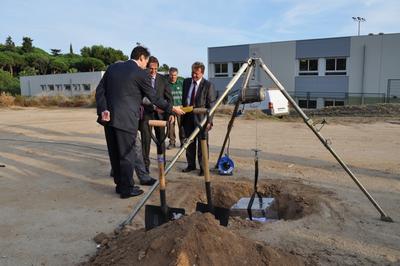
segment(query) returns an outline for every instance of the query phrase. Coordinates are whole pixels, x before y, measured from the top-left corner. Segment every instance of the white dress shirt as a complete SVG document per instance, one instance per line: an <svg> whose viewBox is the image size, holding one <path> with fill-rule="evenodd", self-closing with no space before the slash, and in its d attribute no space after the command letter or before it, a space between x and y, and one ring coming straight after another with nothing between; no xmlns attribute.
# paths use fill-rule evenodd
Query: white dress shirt
<svg viewBox="0 0 400 266"><path fill-rule="evenodd" d="M195 95L197 95L198 87L199 89L199 84L201 83L202 79L202 78L197 81L194 81L192 78L192 82L191 85L189 92L187 96L187 103L192 106L195 104L193 103L191 103L191 97L193 89L196 89L195 90ZM195 88L194 88L194 84L192 83L196 82L196 84Z"/></svg>

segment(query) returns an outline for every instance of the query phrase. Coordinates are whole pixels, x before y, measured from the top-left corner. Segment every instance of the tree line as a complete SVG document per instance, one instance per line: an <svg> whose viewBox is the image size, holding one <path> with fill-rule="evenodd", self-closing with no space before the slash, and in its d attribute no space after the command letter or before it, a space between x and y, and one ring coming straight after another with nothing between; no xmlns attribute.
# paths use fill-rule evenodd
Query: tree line
<svg viewBox="0 0 400 266"><path fill-rule="evenodd" d="M107 66L119 60L127 60L128 58L121 50L117 50L113 48L100 45L94 45L90 47L84 47L80 50L80 54L75 54L71 43L68 52L62 53L61 49L56 48L50 49L50 53L33 45L33 40L29 37L23 37L21 46L17 46L13 41L11 35L6 39L4 44L0 44L0 91L8 92L14 95L20 93L19 77L23 76L82 72L89 72L105 70Z"/></svg>

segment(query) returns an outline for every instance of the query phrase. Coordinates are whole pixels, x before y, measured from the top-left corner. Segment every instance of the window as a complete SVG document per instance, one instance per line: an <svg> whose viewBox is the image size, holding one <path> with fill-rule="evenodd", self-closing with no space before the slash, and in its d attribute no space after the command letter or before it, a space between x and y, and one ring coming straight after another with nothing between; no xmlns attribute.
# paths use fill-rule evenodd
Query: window
<svg viewBox="0 0 400 266"><path fill-rule="evenodd" d="M324 104L325 107L330 106L342 106L344 105L344 101L343 100L329 99L325 99Z"/></svg>
<svg viewBox="0 0 400 266"><path fill-rule="evenodd" d="M90 91L91 89L91 88L90 84L83 84L83 87L84 91Z"/></svg>
<svg viewBox="0 0 400 266"><path fill-rule="evenodd" d="M299 75L318 75L318 59L300 59L299 62Z"/></svg>
<svg viewBox="0 0 400 266"><path fill-rule="evenodd" d="M326 70L325 75L345 75L347 74L346 69L346 58L327 58L326 61Z"/></svg>
<svg viewBox="0 0 400 266"><path fill-rule="evenodd" d="M213 65L215 65L215 77L228 77L228 64L226 63L218 63Z"/></svg>
<svg viewBox="0 0 400 266"><path fill-rule="evenodd" d="M298 104L300 108L311 109L315 109L317 106L317 102L316 100L304 99L299 99L298 102Z"/></svg>
<svg viewBox="0 0 400 266"><path fill-rule="evenodd" d="M50 91L54 91L54 85L47 85Z"/></svg>
<svg viewBox="0 0 400 266"><path fill-rule="evenodd" d="M233 65L233 76L236 74L244 63L242 62L234 62Z"/></svg>
<svg viewBox="0 0 400 266"><path fill-rule="evenodd" d="M42 91L46 91L46 85L40 85L42 90Z"/></svg>
<svg viewBox="0 0 400 266"><path fill-rule="evenodd" d="M65 90L70 91L71 91L71 85L69 84L64 84L64 86Z"/></svg>
<svg viewBox="0 0 400 266"><path fill-rule="evenodd" d="M55 85L56 87L57 92L58 91L62 91L62 89L63 89L61 84L57 84Z"/></svg>

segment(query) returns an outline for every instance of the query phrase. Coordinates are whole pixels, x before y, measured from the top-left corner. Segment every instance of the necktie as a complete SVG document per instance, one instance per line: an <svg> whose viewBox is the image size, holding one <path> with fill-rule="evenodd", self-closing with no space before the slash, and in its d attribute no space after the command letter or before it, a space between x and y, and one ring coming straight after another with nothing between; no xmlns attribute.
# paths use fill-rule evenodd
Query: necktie
<svg viewBox="0 0 400 266"><path fill-rule="evenodd" d="M194 106L196 91L196 83L197 82L193 81L193 86L191 94L190 103L191 106Z"/></svg>
<svg viewBox="0 0 400 266"><path fill-rule="evenodd" d="M155 79L153 76L151 79L151 84L153 88L154 90L155 88Z"/></svg>

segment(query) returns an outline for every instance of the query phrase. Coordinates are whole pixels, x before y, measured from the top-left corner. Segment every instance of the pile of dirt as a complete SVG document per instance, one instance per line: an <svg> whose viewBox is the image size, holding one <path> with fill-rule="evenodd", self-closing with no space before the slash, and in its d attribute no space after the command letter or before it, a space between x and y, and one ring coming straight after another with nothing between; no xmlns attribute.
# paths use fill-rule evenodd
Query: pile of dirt
<svg viewBox="0 0 400 266"><path fill-rule="evenodd" d="M333 106L315 110L305 110L306 114L310 116L338 116L347 117L351 116L364 117L400 117L400 104L396 103L388 104L377 104L359 105ZM294 110L290 114L297 117L297 114Z"/></svg>
<svg viewBox="0 0 400 266"><path fill-rule="evenodd" d="M99 250L97 255L91 258L85 265L207 265L303 265L305 264L302 258L242 237L236 234L232 231L219 225L212 215L207 214L196 213L190 215L176 221L170 222L147 232L143 230L128 231L124 231L109 239L102 239L102 246Z"/></svg>

